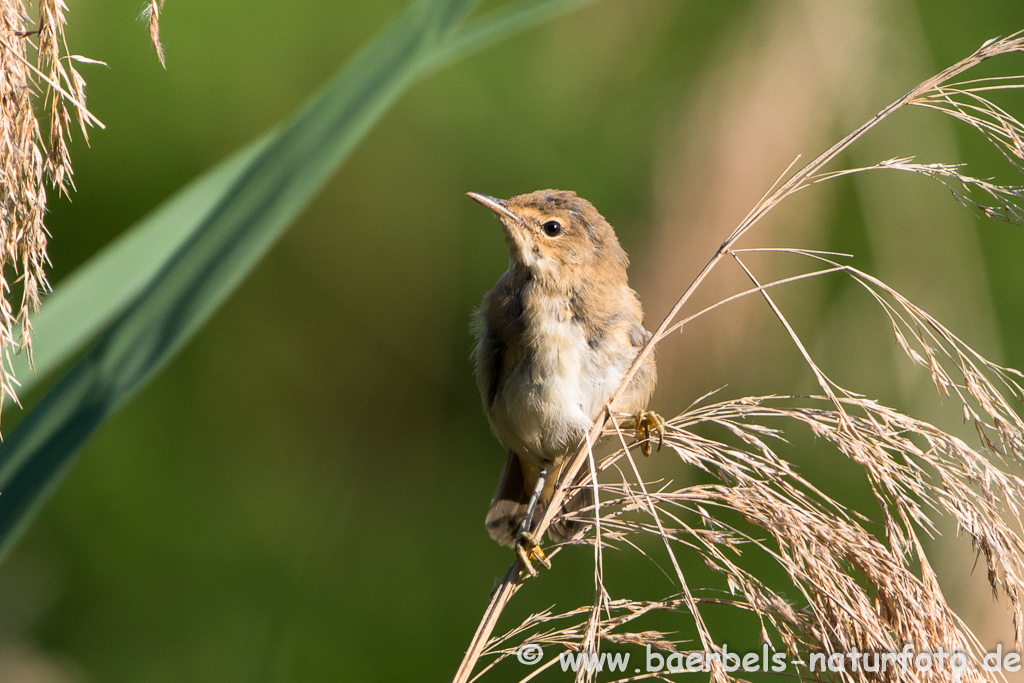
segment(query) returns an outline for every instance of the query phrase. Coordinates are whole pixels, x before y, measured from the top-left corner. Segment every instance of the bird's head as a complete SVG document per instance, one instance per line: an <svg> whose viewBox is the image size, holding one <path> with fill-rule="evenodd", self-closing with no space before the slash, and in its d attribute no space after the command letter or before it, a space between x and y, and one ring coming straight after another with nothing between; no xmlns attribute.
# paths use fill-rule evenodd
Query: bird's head
<svg viewBox="0 0 1024 683"><path fill-rule="evenodd" d="M511 267L524 267L536 278L543 281L559 281L601 277L624 281L628 260L618 241L613 229L589 202L570 191L542 190L504 200L472 192L467 195L494 212L500 219L509 251Z"/></svg>

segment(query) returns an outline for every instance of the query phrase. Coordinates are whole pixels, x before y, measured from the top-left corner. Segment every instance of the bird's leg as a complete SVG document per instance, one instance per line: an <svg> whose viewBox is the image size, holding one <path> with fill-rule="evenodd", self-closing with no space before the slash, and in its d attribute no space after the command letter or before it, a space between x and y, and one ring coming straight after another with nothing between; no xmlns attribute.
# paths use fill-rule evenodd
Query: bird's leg
<svg viewBox="0 0 1024 683"><path fill-rule="evenodd" d="M633 417L635 428L635 438L638 440L643 440L640 446L641 451L645 457L650 455L652 448L652 440L651 442L652 431L656 433L658 438L658 450L660 451L664 443L666 424L665 420L659 415L652 411L640 410Z"/></svg>
<svg viewBox="0 0 1024 683"><path fill-rule="evenodd" d="M528 502L527 508L518 534L522 536L529 533L531 527L532 517L540 496L546 483L547 469L542 469L538 474L535 487Z"/></svg>
<svg viewBox="0 0 1024 683"><path fill-rule="evenodd" d="M523 566L533 576L538 575L530 560L536 560L546 568L550 568L550 563L539 546L539 541L531 532L532 517L546 481L547 471L545 468L539 472L535 487L528 504L519 532L516 542L516 554Z"/></svg>

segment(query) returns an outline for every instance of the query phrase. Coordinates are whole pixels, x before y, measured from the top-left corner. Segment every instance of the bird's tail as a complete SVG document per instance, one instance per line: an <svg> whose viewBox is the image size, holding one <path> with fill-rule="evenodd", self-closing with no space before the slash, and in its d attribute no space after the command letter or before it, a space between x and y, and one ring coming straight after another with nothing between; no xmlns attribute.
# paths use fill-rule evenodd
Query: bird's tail
<svg viewBox="0 0 1024 683"><path fill-rule="evenodd" d="M486 527L492 539L505 546L514 547L518 537L530 498L536 483L536 475L525 477L519 457L510 450L485 522ZM562 517L557 518L548 529L548 534L554 542L562 542L568 540L582 528L584 522L580 520L565 519L564 515L592 506L593 494L591 487L579 489L568 498L563 508ZM550 473L532 517L532 526L537 526L551 498L558 475L557 470ZM577 485L586 473L581 472Z"/></svg>

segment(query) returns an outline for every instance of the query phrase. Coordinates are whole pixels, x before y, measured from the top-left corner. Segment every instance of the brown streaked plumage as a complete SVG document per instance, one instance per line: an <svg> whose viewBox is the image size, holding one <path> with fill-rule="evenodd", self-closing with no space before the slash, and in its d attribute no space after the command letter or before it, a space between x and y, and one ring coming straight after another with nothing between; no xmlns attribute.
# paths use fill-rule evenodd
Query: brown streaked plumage
<svg viewBox="0 0 1024 683"><path fill-rule="evenodd" d="M510 255L509 266L476 312L473 330L478 341L475 353L477 384L491 428L508 449L508 457L485 523L492 538L503 545L516 546L519 539L527 506L542 471L548 471L536 506L541 511L550 500L558 472L607 403L650 333L642 326L643 316L639 300L627 282L628 259L610 225L589 202L567 191L543 190L503 200L474 193L468 195L494 212L500 218ZM644 409L656 383L654 357L648 357L613 410L633 414ZM551 525L550 534L556 542L569 538L576 529L566 523ZM569 511L587 506L591 498L584 491L566 504Z"/></svg>

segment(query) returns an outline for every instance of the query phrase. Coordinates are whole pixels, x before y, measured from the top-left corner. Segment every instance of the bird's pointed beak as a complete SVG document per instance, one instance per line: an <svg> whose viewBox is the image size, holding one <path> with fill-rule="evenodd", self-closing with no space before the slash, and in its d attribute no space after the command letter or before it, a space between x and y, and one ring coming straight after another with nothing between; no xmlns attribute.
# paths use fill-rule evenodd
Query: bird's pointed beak
<svg viewBox="0 0 1024 683"><path fill-rule="evenodd" d="M516 223L522 223L521 219L508 209L508 205L504 200L498 199L488 195L472 192L466 192L468 196L493 212L500 217L507 218Z"/></svg>

